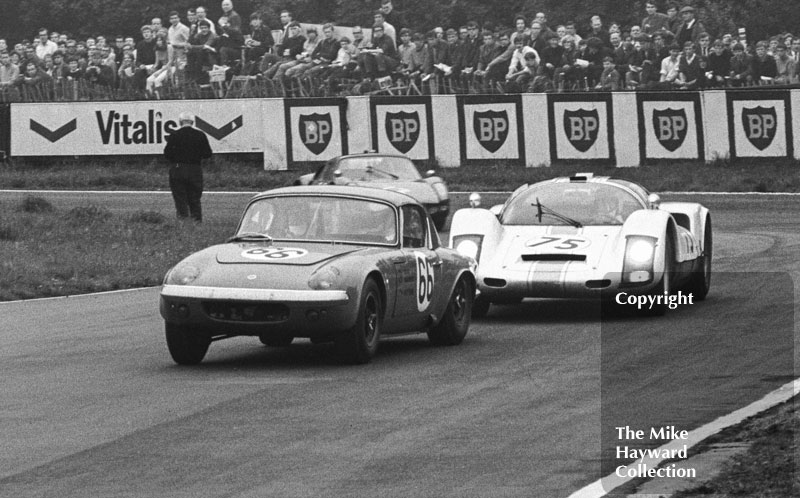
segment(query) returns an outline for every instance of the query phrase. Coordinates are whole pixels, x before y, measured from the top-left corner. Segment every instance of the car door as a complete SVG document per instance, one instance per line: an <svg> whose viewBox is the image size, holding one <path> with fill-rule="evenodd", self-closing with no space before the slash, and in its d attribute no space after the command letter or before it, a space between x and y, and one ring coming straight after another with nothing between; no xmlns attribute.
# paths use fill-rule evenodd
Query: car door
<svg viewBox="0 0 800 498"><path fill-rule="evenodd" d="M394 261L398 277L398 287L396 299L395 316L409 327L420 328L426 324L429 316L433 311L436 297L439 293L437 288L442 285L442 259L433 248L433 242L427 215L421 206L410 204L402 207L401 212L402 239L401 256Z"/></svg>

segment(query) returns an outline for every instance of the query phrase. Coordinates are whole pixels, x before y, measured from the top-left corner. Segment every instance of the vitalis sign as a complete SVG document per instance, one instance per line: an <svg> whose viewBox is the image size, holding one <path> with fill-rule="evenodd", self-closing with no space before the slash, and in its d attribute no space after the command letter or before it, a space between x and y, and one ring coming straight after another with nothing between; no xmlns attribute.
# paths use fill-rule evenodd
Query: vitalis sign
<svg viewBox="0 0 800 498"><path fill-rule="evenodd" d="M214 152L249 152L263 150L258 135L261 119L257 109L248 110L240 106L221 103L200 101L190 103L191 107L187 109L187 103L169 102L147 104L118 102L112 103L25 104L12 106L12 146L15 155L68 155L161 154L168 135L179 127L177 117L182 111L191 110L196 116L195 126L208 134Z"/></svg>

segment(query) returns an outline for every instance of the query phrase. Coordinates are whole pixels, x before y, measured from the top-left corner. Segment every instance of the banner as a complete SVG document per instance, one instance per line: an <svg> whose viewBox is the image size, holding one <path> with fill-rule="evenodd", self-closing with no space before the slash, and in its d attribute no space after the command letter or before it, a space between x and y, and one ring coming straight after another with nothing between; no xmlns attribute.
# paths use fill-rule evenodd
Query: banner
<svg viewBox="0 0 800 498"><path fill-rule="evenodd" d="M183 111L192 112L196 118L195 126L207 134L214 153L263 152L263 127L260 105L251 100L226 100L145 101L133 102L84 102L13 104L11 108L11 145L15 156L57 156L162 154L168 134L179 127L178 116Z"/></svg>
<svg viewBox="0 0 800 498"><path fill-rule="evenodd" d="M549 126L551 162L567 160L587 160L613 163L615 159L614 136L614 124L610 93L585 93L581 94L548 94ZM635 125L631 122L620 124L624 126ZM632 115L630 120L636 119Z"/></svg>
<svg viewBox="0 0 800 498"><path fill-rule="evenodd" d="M524 134L524 127L522 119L522 103L520 95L494 95L490 96L458 95L457 100L459 150L462 164L477 160L512 160L525 163Z"/></svg>
<svg viewBox="0 0 800 498"><path fill-rule="evenodd" d="M414 160L427 160L434 158L433 114L430 97L416 96L372 96L370 100L371 130L372 140L375 150L382 153L399 154L405 155Z"/></svg>
<svg viewBox="0 0 800 498"><path fill-rule="evenodd" d="M785 90L761 90L757 91L727 91L728 126L731 148L731 158L782 157L793 157L793 135L791 127L792 119L789 92Z"/></svg>
<svg viewBox="0 0 800 498"><path fill-rule="evenodd" d="M343 98L319 98L315 99L285 99L286 138L288 163L307 162L321 162L348 153L348 129L346 117L347 100Z"/></svg>
<svg viewBox="0 0 800 498"><path fill-rule="evenodd" d="M705 154L702 107L699 93L659 92L637 93L637 115L638 113L640 163L644 164L650 159L691 159L704 160Z"/></svg>

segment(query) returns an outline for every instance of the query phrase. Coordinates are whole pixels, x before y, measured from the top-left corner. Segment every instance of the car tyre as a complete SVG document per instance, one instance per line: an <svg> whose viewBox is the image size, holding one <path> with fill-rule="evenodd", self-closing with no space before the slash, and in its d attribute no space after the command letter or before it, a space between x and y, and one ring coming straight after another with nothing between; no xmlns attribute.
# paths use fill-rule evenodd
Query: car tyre
<svg viewBox="0 0 800 498"><path fill-rule="evenodd" d="M172 358L177 364L184 365L194 365L198 364L202 361L208 350L211 340L209 336L192 330L190 327L169 322L165 322L165 332L168 349Z"/></svg>
<svg viewBox="0 0 800 498"><path fill-rule="evenodd" d="M292 343L294 339L293 335L284 333L280 334L268 333L259 335L259 339L261 343L267 346L274 347L288 347Z"/></svg>
<svg viewBox="0 0 800 498"><path fill-rule="evenodd" d="M672 285L674 278L675 253L673 240L668 234L665 240L664 266L664 270L662 278L658 285L652 290L652 295L657 296L672 295ZM668 308L668 304L662 298L650 308L642 308L643 314L647 316L663 316Z"/></svg>
<svg viewBox="0 0 800 498"><path fill-rule="evenodd" d="M704 300L710 289L711 281L711 270L713 251L713 239L711 221L710 217L706 217L703 250L703 255L700 259L700 270L692 273L688 288L688 292L692 293L693 297L699 301Z"/></svg>
<svg viewBox="0 0 800 498"><path fill-rule="evenodd" d="M335 346L339 357L344 363L359 364L368 363L377 351L382 325L382 318L383 309L380 290L376 282L372 279L368 279L365 283L362 291L355 325L338 336L335 341Z"/></svg>
<svg viewBox="0 0 800 498"><path fill-rule="evenodd" d="M458 280L449 299L447 307L442 318L439 323L427 332L428 337L431 343L438 346L457 345L461 343L468 332L471 316L474 297L474 290L472 285L463 277Z"/></svg>
<svg viewBox="0 0 800 498"><path fill-rule="evenodd" d="M486 298L479 295L475 297L472 306L472 318L483 318L487 315L491 305L491 302Z"/></svg>

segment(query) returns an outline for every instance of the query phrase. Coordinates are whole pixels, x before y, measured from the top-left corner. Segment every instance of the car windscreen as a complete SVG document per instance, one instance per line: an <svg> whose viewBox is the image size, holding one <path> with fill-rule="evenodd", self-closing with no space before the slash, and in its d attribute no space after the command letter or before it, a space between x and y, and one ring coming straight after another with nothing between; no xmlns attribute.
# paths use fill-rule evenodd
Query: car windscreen
<svg viewBox="0 0 800 498"><path fill-rule="evenodd" d="M395 245L398 240L398 218L396 208L390 204L356 198L329 196L298 195L296 196L278 196L261 198L251 203L245 211L237 235L260 234L274 239L367 244L380 244Z"/></svg>
<svg viewBox="0 0 800 498"><path fill-rule="evenodd" d="M645 207L636 197L626 190L612 184L596 183L548 183L536 185L521 193L509 203L503 211L501 222L505 225L569 225L573 221L582 225L621 225L631 213Z"/></svg>
<svg viewBox="0 0 800 498"><path fill-rule="evenodd" d="M408 181L419 180L421 176L412 162L408 159L403 157L381 156L357 156L340 159L336 167L343 176L358 181L394 181L399 180Z"/></svg>

